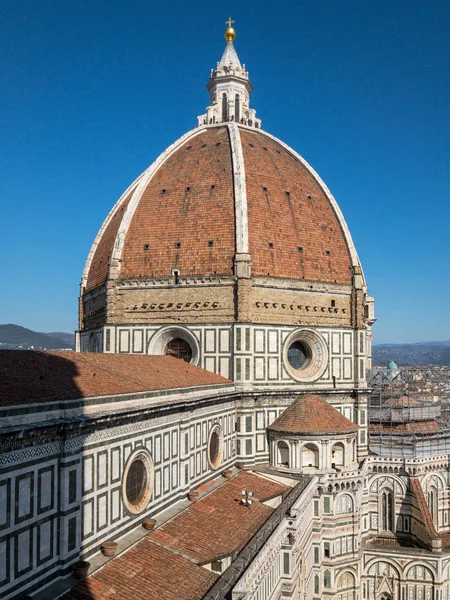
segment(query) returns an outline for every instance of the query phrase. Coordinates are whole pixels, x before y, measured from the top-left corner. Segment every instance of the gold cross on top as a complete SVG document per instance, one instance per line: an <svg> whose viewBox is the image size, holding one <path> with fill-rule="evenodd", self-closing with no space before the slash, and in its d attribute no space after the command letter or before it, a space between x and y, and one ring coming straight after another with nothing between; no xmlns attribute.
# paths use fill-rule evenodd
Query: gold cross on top
<svg viewBox="0 0 450 600"><path fill-rule="evenodd" d="M229 26L227 27L231 27L234 22L235 21L231 20L231 15L226 23L225 21L225 23Z"/></svg>

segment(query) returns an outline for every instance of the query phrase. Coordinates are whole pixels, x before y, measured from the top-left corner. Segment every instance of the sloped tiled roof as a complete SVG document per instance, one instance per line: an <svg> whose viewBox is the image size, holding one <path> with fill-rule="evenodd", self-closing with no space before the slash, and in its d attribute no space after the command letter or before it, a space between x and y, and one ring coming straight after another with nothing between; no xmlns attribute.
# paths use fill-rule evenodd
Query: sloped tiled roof
<svg viewBox="0 0 450 600"><path fill-rule="evenodd" d="M396 408L406 408L422 406L423 402L419 401L419 400L407 395L403 395L403 396L395 398L396 397L390 398L383 402L382 407L386 406Z"/></svg>
<svg viewBox="0 0 450 600"><path fill-rule="evenodd" d="M108 563L101 569L73 588L68 594L64 595L64 600L129 600L133 599L164 600L200 600L218 578L218 574L209 571L195 564L188 559L172 552L152 542L152 536L148 535L134 546Z"/></svg>
<svg viewBox="0 0 450 600"><path fill-rule="evenodd" d="M337 433L354 432L359 429L358 425L352 422L343 415L330 404L321 396L316 395L301 395L267 428L270 430L281 432L301 434Z"/></svg>
<svg viewBox="0 0 450 600"><path fill-rule="evenodd" d="M199 566L243 548L273 512L273 508L264 505L260 502L281 494L290 488L254 474L242 471L238 475L227 481L150 534L129 549L110 561L64 596L64 600L129 600L135 598L166 600L200 600L217 579L219 575ZM240 504L243 489L254 492L255 501L250 508Z"/></svg>
<svg viewBox="0 0 450 600"><path fill-rule="evenodd" d="M0 406L5 406L56 400L66 400L132 393L225 384L230 383L227 379L170 356L142 356L127 354L116 354L7 350L0 350Z"/></svg>
<svg viewBox="0 0 450 600"><path fill-rule="evenodd" d="M426 530L430 538L437 538L439 537L437 532L425 498L421 484L419 478L411 477L411 483L412 491L417 501L420 512L422 514Z"/></svg>
<svg viewBox="0 0 450 600"><path fill-rule="evenodd" d="M228 555L234 551L243 547L274 510L260 502L286 492L286 486L244 471L231 480L189 507L175 518L155 531L152 537L153 540L188 557L195 562L201 564L207 563L222 556ZM256 500L250 508L240 503L242 496L242 490L252 491Z"/></svg>
<svg viewBox="0 0 450 600"><path fill-rule="evenodd" d="M372 433L401 434L408 434L415 433L419 434L424 433L433 433L441 430L439 423L435 420L429 420L425 421L414 421L403 423L390 424L384 423L370 423L370 430Z"/></svg>

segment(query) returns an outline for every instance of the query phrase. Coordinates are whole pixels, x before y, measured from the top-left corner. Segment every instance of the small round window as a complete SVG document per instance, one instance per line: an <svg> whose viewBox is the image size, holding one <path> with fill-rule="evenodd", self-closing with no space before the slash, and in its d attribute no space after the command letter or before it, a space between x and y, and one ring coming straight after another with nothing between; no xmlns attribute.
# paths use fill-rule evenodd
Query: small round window
<svg viewBox="0 0 450 600"><path fill-rule="evenodd" d="M286 371L293 379L303 383L314 381L321 377L326 370L328 363L328 355L327 346L324 337L316 331L307 329L297 329L288 336L283 345L283 364Z"/></svg>
<svg viewBox="0 0 450 600"><path fill-rule="evenodd" d="M213 469L217 469L221 465L223 456L223 438L221 426L217 424L212 429L209 434L208 447L208 460L210 465Z"/></svg>
<svg viewBox="0 0 450 600"><path fill-rule="evenodd" d="M147 487L147 472L144 463L138 459L132 463L128 472L126 483L126 493L128 501L135 506L140 504Z"/></svg>
<svg viewBox="0 0 450 600"><path fill-rule="evenodd" d="M170 340L167 344L166 349L166 354L183 360L187 362L191 362L192 358L192 349L189 343L185 340L181 338L175 338Z"/></svg>
<svg viewBox="0 0 450 600"><path fill-rule="evenodd" d="M122 487L124 502L129 512L133 514L139 514L145 509L150 501L153 489L153 463L150 454L145 449L140 449L134 453L130 457L125 468Z"/></svg>
<svg viewBox="0 0 450 600"><path fill-rule="evenodd" d="M308 366L311 360L311 350L308 345L301 341L295 341L289 346L287 355L289 363L291 367L297 370L305 368Z"/></svg>

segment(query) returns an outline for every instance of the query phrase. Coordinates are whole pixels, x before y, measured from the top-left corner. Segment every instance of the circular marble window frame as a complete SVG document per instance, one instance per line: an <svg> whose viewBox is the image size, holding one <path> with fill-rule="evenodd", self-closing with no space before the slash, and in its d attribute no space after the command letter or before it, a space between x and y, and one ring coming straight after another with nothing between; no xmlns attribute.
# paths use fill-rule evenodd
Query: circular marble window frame
<svg viewBox="0 0 450 600"><path fill-rule="evenodd" d="M143 512L147 507L152 497L154 486L154 464L150 453L144 448L137 448L129 457L125 466L122 478L122 494L123 502L128 512L133 515L137 515ZM128 475L132 464L137 460L141 461L144 465L147 475L147 483L145 491L138 503L133 503L129 501L126 491Z"/></svg>
<svg viewBox="0 0 450 600"><path fill-rule="evenodd" d="M306 383L315 381L321 377L327 368L328 364L328 349L324 338L318 333L310 329L297 329L290 334L283 343L283 365L288 374L297 381ZM307 347L310 353L310 359L307 365L296 370L290 363L288 357L288 349L296 342L300 342Z"/></svg>
<svg viewBox="0 0 450 600"><path fill-rule="evenodd" d="M222 428L219 423L215 423L212 427L210 431L208 436L207 453L207 458L211 469L216 470L220 468L223 462L224 438L223 432ZM214 434L217 434L219 438L218 453L215 461L212 461L210 456L211 442L212 438Z"/></svg>
<svg viewBox="0 0 450 600"><path fill-rule="evenodd" d="M170 341L177 338L181 338L190 345L192 353L193 354L189 364L198 365L200 356L200 350L198 342L194 335L187 329L177 326L169 326L159 330L151 337L148 347L148 355L166 355L167 346Z"/></svg>

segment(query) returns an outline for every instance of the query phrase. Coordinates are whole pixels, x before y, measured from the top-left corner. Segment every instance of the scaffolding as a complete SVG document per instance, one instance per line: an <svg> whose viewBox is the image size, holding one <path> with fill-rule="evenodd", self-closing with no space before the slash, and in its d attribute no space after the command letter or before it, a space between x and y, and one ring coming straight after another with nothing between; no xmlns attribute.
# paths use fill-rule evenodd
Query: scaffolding
<svg viewBox="0 0 450 600"><path fill-rule="evenodd" d="M380 456L394 458L425 458L450 453L450 367L412 367L392 368L392 364L387 368L373 367L367 374L367 382L371 392L369 400L369 447L372 452Z"/></svg>

